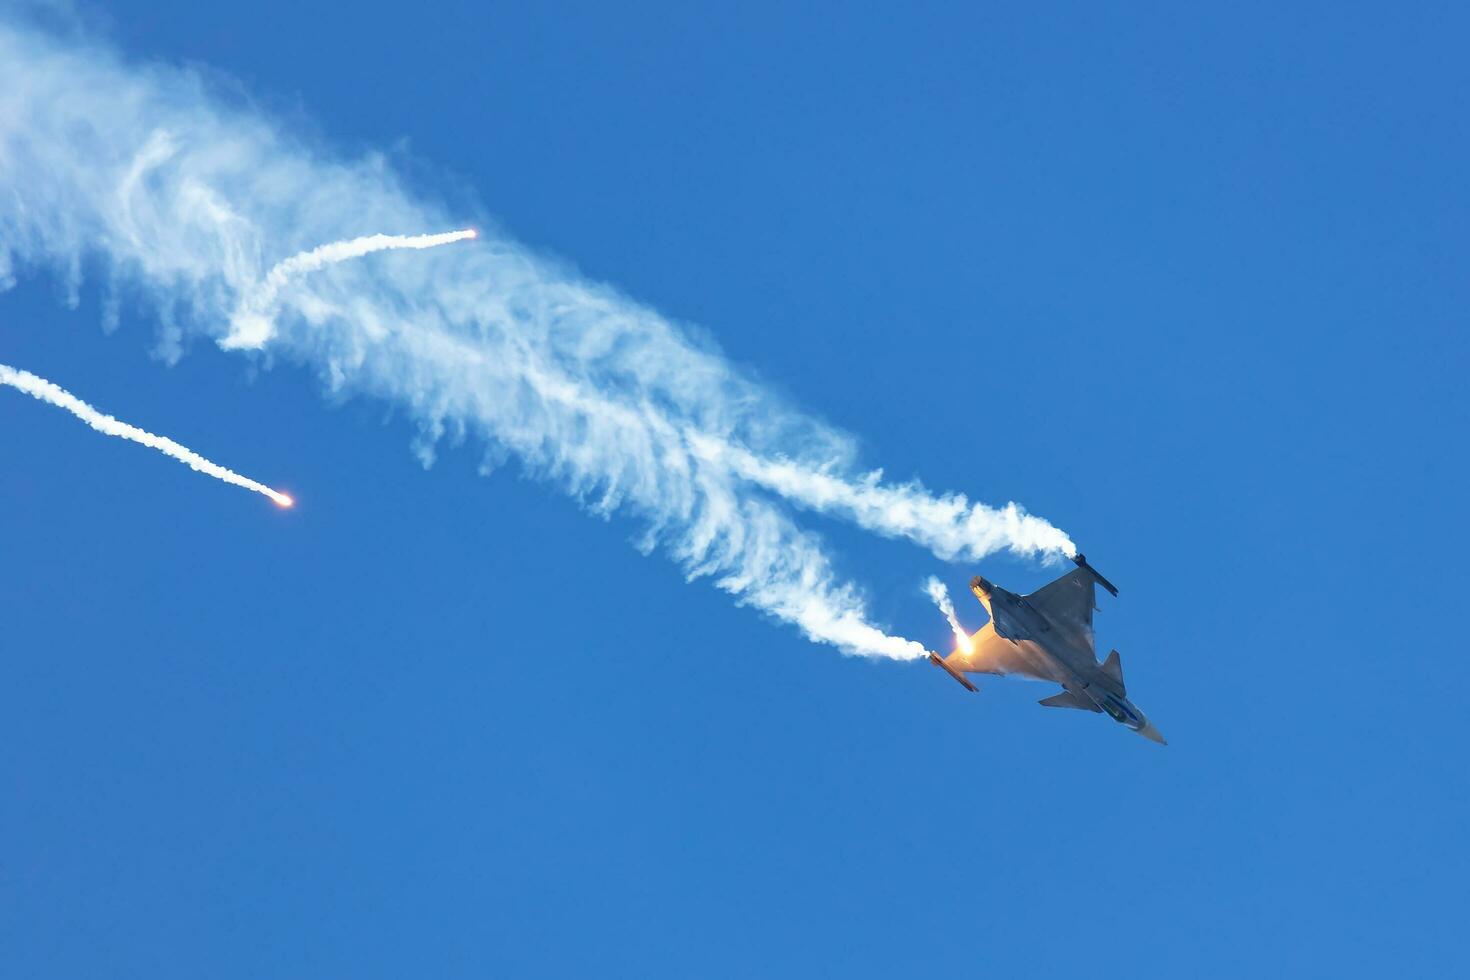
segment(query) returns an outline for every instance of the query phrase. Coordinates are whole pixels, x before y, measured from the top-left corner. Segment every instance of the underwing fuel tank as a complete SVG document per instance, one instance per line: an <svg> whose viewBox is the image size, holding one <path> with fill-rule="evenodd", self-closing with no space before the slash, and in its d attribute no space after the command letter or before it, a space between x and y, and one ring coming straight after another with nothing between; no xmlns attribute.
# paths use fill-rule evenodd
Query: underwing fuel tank
<svg viewBox="0 0 1470 980"><path fill-rule="evenodd" d="M1098 583L1110 592L1114 597L1118 597L1118 589L1087 562L1085 556L1079 552L1072 559L1079 568L1085 569L1094 576Z"/></svg>
<svg viewBox="0 0 1470 980"><path fill-rule="evenodd" d="M941 668L968 690L972 692L978 692L978 688L974 685L960 672L949 666L938 654L931 651L928 656L930 662Z"/></svg>

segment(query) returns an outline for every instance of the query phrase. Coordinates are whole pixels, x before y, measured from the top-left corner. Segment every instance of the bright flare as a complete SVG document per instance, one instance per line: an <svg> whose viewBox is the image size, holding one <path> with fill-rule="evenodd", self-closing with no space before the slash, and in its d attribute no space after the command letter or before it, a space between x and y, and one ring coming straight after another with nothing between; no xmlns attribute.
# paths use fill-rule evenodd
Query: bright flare
<svg viewBox="0 0 1470 980"><path fill-rule="evenodd" d="M291 507L294 502L291 497L212 462L174 441L120 421L99 411L58 386L29 372L0 364L0 385L10 386L43 402L65 409L94 429L107 435L123 438L155 449L200 472L225 482L266 495L282 507Z"/></svg>
<svg viewBox="0 0 1470 980"><path fill-rule="evenodd" d="M970 635L964 629L957 619L954 607L945 585L935 577L931 577L925 581L924 589L945 616L955 637L957 649L969 653L973 649Z"/></svg>

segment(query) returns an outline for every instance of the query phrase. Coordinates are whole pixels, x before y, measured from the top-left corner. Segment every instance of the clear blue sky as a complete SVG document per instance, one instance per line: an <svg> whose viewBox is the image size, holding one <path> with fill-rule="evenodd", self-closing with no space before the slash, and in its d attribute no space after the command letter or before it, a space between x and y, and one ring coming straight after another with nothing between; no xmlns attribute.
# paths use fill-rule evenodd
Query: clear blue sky
<svg viewBox="0 0 1470 980"><path fill-rule="evenodd" d="M290 513L0 389L0 972L9 977L1072 976L1089 969L1153 976L1444 975L1460 963L1467 886L1465 722L1467 247L1466 15L1459 5L1134 5L1124 14L1063 5L526 4L276 2L230 5L110 3L106 32L133 57L205 64L340 153L388 148L426 192L484 206L518 237L688 323L791 399L861 437L870 464L997 503L1015 499L1069 531L1123 594L1102 600L1098 644L1122 650L1131 695L1171 740L1162 750L1097 716L1037 708L1049 686L991 679L972 697L931 667L845 660L630 547L634 524L599 520L510 467L481 479L474 449L450 450L426 473L409 452L413 426L381 402L328 403L311 373L284 364L264 372L201 341L173 368L152 357L158 323L135 314L105 335L95 280L69 310L56 280L32 275L0 298L0 360L55 379L96 404L299 495ZM962 586L976 570L820 520L816 525L892 627L939 646L947 631L916 583L941 573L972 629L982 620ZM984 573L1022 591L1055 573L999 558Z"/></svg>

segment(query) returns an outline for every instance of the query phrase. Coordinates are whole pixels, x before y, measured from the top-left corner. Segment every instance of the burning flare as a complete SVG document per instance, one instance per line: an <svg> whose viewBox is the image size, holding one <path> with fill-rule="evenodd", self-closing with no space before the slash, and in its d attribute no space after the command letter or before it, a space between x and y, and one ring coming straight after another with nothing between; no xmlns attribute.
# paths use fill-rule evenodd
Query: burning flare
<svg viewBox="0 0 1470 980"><path fill-rule="evenodd" d="M107 435L123 438L155 449L206 475L266 495L284 509L295 505L290 496L236 473L205 458L174 441L120 421L99 411L58 386L29 372L0 364L0 385L10 386L43 402L65 409L94 429Z"/></svg>
<svg viewBox="0 0 1470 980"><path fill-rule="evenodd" d="M972 645L970 636L958 621L954 607L946 587L938 578L930 576L924 584L925 591L936 604L946 618L955 637L957 649L967 653L972 652Z"/></svg>

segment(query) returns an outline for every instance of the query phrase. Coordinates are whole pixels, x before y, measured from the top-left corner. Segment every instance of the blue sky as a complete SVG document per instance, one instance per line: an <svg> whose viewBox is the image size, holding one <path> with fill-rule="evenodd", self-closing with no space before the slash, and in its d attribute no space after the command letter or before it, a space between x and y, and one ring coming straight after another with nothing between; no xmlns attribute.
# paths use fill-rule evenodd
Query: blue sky
<svg viewBox="0 0 1470 980"><path fill-rule="evenodd" d="M427 472L409 452L415 428L387 402L325 399L311 370L227 354L198 338L174 367L156 358L157 316L139 307L105 334L95 278L72 310L55 275L32 269L0 301L0 358L299 497L290 513L0 389L0 636L0 946L14 976L1070 975L1098 967L1169 976L1425 974L1453 969L1468 875L1458 620L1464 615L1467 247L1464 13L1450 6L1136 7L1122 15L1081 7L647 5L365 5L344 20L338 4L261 2L248 8L113 3L100 30L134 59L196 63L339 155L384 150L423 193L496 215L508 232L694 327L787 398L861 438L865 463L998 504L1014 499L1068 531L1123 593L1102 599L1098 643L1121 650L1132 697L1171 739L1162 750L1097 717L1036 708L1050 686L990 679L971 697L930 666L844 659L631 547L637 524L588 516L558 490L506 467L482 479L474 447L446 448ZM981 618L962 586L977 569L809 517L887 626L939 646L948 632L917 583L941 574L972 629ZM1028 591L1056 570L1000 556L981 565L989 578Z"/></svg>

